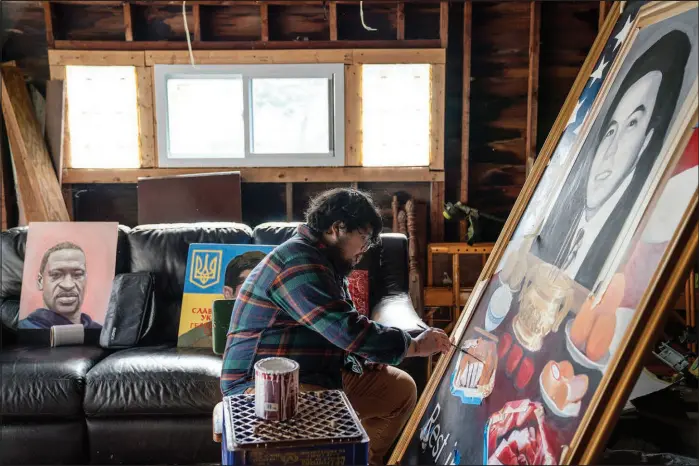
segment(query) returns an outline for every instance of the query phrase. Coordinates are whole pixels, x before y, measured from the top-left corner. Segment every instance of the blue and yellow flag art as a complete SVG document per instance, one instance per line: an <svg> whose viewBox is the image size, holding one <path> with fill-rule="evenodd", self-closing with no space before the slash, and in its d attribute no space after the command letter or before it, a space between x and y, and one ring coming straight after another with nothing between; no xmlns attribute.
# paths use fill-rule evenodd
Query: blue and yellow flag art
<svg viewBox="0 0 699 466"><path fill-rule="evenodd" d="M196 244L191 244L189 248L178 336L178 347L212 347L211 333L212 304L215 299L235 299L240 287L250 272L267 254L273 250L274 246L256 245Z"/></svg>

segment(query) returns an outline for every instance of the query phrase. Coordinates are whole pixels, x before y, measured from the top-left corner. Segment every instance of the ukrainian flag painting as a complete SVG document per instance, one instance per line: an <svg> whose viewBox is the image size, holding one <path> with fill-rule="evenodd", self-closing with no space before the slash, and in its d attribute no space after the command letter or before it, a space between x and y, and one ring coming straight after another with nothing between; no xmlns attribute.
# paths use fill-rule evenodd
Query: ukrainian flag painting
<svg viewBox="0 0 699 466"><path fill-rule="evenodd" d="M250 272L273 250L274 246L258 245L190 244L185 275L185 280L178 336L178 347L212 347L212 304L215 299L235 299L242 284Z"/></svg>

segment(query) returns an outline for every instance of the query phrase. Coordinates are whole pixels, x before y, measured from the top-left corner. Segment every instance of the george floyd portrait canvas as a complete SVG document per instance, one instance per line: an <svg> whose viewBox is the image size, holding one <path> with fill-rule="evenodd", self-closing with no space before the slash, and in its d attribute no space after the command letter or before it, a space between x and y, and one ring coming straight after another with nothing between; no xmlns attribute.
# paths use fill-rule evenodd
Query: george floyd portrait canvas
<svg viewBox="0 0 699 466"><path fill-rule="evenodd" d="M594 462L641 369L642 359L675 288L681 283L697 244L698 133L697 42L699 35L698 1L685 2L617 2L575 84L507 224L452 335L461 349L442 357L391 459L392 464L572 464Z"/></svg>
<svg viewBox="0 0 699 466"><path fill-rule="evenodd" d="M18 326L18 330L35 330L48 329L56 325L82 324L86 330L101 331L110 296L115 272L118 224L110 222L32 222L29 226L23 273Z"/></svg>

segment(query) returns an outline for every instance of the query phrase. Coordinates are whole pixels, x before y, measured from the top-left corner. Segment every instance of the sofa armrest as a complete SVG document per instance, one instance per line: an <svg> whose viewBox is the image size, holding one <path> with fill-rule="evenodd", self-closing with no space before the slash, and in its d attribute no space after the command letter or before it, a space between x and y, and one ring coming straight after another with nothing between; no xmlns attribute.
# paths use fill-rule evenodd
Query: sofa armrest
<svg viewBox="0 0 699 466"><path fill-rule="evenodd" d="M417 314L407 293L399 293L386 296L379 301L374 307L371 312L371 319L376 322L385 326L398 328L408 332L412 337L419 334L424 330L419 326L426 326Z"/></svg>

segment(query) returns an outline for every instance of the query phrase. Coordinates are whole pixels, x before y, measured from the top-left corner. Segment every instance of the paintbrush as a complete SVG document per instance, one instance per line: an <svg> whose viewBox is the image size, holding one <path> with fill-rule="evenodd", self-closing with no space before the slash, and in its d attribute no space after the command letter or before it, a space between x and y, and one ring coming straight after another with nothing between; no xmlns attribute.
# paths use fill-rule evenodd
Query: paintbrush
<svg viewBox="0 0 699 466"><path fill-rule="evenodd" d="M455 344L450 341L450 345L454 348L460 351L465 354L467 354L471 356L480 362L484 364L486 363L483 360L471 353L467 350ZM420 323L417 326L424 330L429 330L429 328L424 325Z"/></svg>

